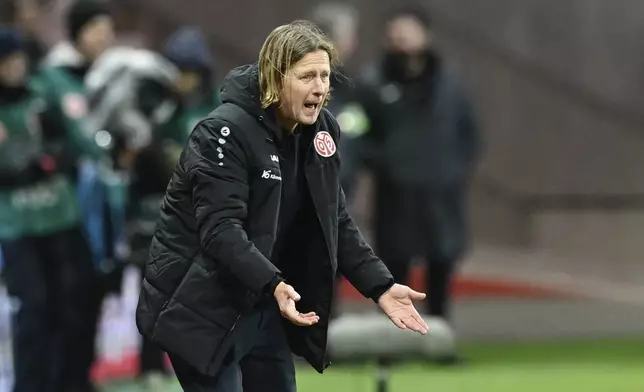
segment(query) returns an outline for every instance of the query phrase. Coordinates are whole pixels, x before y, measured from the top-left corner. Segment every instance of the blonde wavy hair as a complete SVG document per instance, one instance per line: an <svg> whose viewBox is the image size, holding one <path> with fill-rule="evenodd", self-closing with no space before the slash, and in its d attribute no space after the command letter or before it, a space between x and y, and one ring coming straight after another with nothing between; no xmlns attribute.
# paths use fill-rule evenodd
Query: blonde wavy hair
<svg viewBox="0 0 644 392"><path fill-rule="evenodd" d="M332 70L335 71L339 63L337 52L333 43L315 24L305 20L298 20L291 23L277 27L269 34L260 51L259 58L259 84L261 96L261 104L264 109L280 101L282 88L285 78L295 64L308 54L322 49L328 54ZM328 93L325 104L331 99Z"/></svg>

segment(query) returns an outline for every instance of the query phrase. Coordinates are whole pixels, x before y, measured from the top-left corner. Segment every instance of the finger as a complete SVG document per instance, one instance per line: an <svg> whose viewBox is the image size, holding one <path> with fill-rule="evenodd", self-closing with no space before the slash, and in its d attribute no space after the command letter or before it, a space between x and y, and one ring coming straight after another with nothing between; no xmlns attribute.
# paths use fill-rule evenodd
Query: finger
<svg viewBox="0 0 644 392"><path fill-rule="evenodd" d="M408 316L401 318L401 320L406 327L411 330L414 331L418 332L419 328L420 330L420 325L412 318Z"/></svg>
<svg viewBox="0 0 644 392"><path fill-rule="evenodd" d="M413 330L422 334L426 333L428 328L425 323L420 316L417 311L413 306L409 306L407 310L407 315L404 317L402 317L402 320L408 328Z"/></svg>
<svg viewBox="0 0 644 392"><path fill-rule="evenodd" d="M286 318L291 322L296 325L301 326L310 326L318 322L319 320L318 316L305 317L295 310L290 308L286 313Z"/></svg>
<svg viewBox="0 0 644 392"><path fill-rule="evenodd" d="M301 320L305 320L308 322L306 323L311 322L311 325L317 323L320 319L321 318L314 313L312 312L305 314L298 313L298 319Z"/></svg>
<svg viewBox="0 0 644 392"><path fill-rule="evenodd" d="M409 291L409 295L412 300L414 300L418 301L423 300L426 298L426 294L424 293L418 292L411 289Z"/></svg>
<svg viewBox="0 0 644 392"><path fill-rule="evenodd" d="M412 319L418 325L420 329L418 332L425 334L429 331L429 327L427 324L418 312L416 308L411 305L409 311L410 312L408 318Z"/></svg>
<svg viewBox="0 0 644 392"><path fill-rule="evenodd" d="M295 290L292 286L288 286L287 293L289 298L293 299L294 301L298 301L302 298L301 297Z"/></svg>
<svg viewBox="0 0 644 392"><path fill-rule="evenodd" d="M417 321L422 328L424 330L420 331L423 334L427 334L429 331L429 327L428 325L423 318L419 315L417 311L415 311L412 317Z"/></svg>
<svg viewBox="0 0 644 392"><path fill-rule="evenodd" d="M401 319L397 318L391 318L391 321L399 328L403 330L406 330L407 328L405 324L403 323Z"/></svg>
<svg viewBox="0 0 644 392"><path fill-rule="evenodd" d="M293 299L289 299L287 302L287 306L284 313L285 317L290 321L297 325L304 326L312 325L318 322L319 318L314 312L310 312L306 314L301 314L296 308L295 303Z"/></svg>
<svg viewBox="0 0 644 392"><path fill-rule="evenodd" d="M308 324L309 321L310 323L309 325L317 324L316 323L320 321L320 317L316 315L307 316L303 315L300 315L300 320L306 320Z"/></svg>

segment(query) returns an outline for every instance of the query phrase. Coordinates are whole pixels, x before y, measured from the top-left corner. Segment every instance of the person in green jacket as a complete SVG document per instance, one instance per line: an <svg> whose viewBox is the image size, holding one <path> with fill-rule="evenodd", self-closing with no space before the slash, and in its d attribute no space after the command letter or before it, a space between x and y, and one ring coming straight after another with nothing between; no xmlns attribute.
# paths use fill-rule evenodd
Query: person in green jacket
<svg viewBox="0 0 644 392"><path fill-rule="evenodd" d="M28 79L28 63L26 53L18 31L8 28L0 28L0 245L3 253L4 277L9 294L18 300L20 305L15 315L13 344L14 354L14 392L49 391L82 391L72 378L77 350L76 339L82 328L82 313L86 308L92 273L91 255L81 227L81 218L72 177L75 164L75 150L90 148L93 138L80 139L90 135L81 118L65 116L60 100L53 100L41 78ZM69 138L78 143L68 143Z"/></svg>
<svg viewBox="0 0 644 392"><path fill-rule="evenodd" d="M87 74L96 60L111 46L114 39L114 30L113 19L107 6L101 2L90 0L80 0L74 2L67 11L66 24L70 40L61 42L53 47L43 60L39 67L38 76L47 85L48 93L60 100L62 109L67 116L73 118L82 118L87 122L91 109L91 104L88 100L85 79ZM105 151L98 148L85 157L94 160ZM87 129L94 128L88 124Z"/></svg>
<svg viewBox="0 0 644 392"><path fill-rule="evenodd" d="M114 39L114 23L107 2L92 0L76 0L66 9L64 21L68 38L54 47L43 60L39 75L47 85L48 92L57 98L68 117L82 118L89 136L96 137L91 150L76 150L81 157L76 164L76 183L78 190L77 196L81 211L84 231L89 241L91 252L90 260L94 262L92 291L89 295L90 302L82 317L84 326L76 338L78 354L75 359L75 372L73 376L86 392L95 389L90 379L92 365L97 358L96 339L103 301L108 293L120 290L122 271L117 262L118 236L114 221L118 214L117 206L110 205L115 198L112 191L124 186L120 174L113 164L119 160L107 139L98 137L103 129L97 126L93 120L95 109L88 95L87 76L96 62L112 44ZM70 134L69 145L78 145Z"/></svg>

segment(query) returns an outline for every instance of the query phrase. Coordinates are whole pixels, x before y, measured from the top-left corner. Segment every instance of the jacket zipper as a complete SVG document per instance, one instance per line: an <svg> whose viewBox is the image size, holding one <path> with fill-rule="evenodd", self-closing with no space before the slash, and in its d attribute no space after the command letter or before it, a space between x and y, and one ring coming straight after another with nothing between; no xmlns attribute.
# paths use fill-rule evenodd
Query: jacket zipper
<svg viewBox="0 0 644 392"><path fill-rule="evenodd" d="M224 339L220 345L218 349L219 352L219 350L232 334L234 331L237 325L240 318L241 318L241 314L242 313L238 314L235 321L232 326L227 333Z"/></svg>
<svg viewBox="0 0 644 392"><path fill-rule="evenodd" d="M235 321L227 333L222 341L218 346L216 349L214 354L210 362L209 367L213 365L212 364L216 362L220 355L222 355L222 351L221 351L225 344L226 344L233 333L235 329L242 314L240 313L239 312Z"/></svg>
<svg viewBox="0 0 644 392"><path fill-rule="evenodd" d="M325 241L327 253L329 257L329 262L333 263L332 262L333 257L331 253L329 244L327 241L326 235L324 232L324 225L322 220L320 214L319 210L315 204L315 200L313 200L314 207L318 221L321 227ZM332 364L328 359L328 336L325 340L325 346L324 351L322 355L321 366L321 370L325 370ZM310 179L309 172L305 167L305 175L307 179L307 183L311 184L310 183Z"/></svg>
<svg viewBox="0 0 644 392"><path fill-rule="evenodd" d="M321 218L319 210L316 205L316 202L313 200L314 208L316 212L316 216L320 224L325 241L325 246L327 253L329 257L329 261L332 262L333 258L333 256L331 253L330 249L330 245L328 241L327 236L324 230L324 224ZM310 184L310 177L308 168L305 168L305 176L307 180L307 183ZM309 186L309 191L311 194L312 198L315 199L315 197L313 196L313 192L311 192L310 185Z"/></svg>

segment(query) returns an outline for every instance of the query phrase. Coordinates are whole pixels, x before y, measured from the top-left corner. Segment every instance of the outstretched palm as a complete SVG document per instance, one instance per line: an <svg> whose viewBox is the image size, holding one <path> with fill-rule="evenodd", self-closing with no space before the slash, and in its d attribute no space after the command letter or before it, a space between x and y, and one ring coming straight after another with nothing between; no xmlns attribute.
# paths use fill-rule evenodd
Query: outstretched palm
<svg viewBox="0 0 644 392"><path fill-rule="evenodd" d="M425 335L428 331L428 327L413 305L413 301L419 301L424 299L426 294L417 292L406 286L394 284L386 293L382 295L378 301L379 306L395 325L402 329L409 329Z"/></svg>

